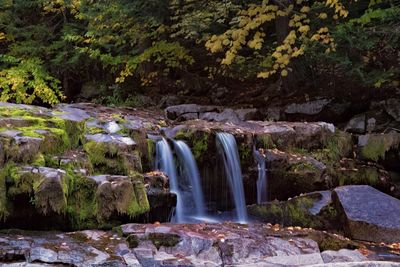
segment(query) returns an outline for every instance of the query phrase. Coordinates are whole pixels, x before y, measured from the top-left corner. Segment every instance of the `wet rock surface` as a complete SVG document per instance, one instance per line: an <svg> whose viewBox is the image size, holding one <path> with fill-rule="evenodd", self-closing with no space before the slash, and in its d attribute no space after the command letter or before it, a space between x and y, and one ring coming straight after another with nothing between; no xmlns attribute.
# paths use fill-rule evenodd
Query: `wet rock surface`
<svg viewBox="0 0 400 267"><path fill-rule="evenodd" d="M281 228L269 225L257 224L242 225L230 223L221 224L192 224L188 225L160 224L131 224L123 225L116 230L120 233L91 230L67 233L49 232L28 232L13 230L4 231L0 233L0 261L3 266L28 266L36 264L42 264L80 266L299 266L315 264L346 262L360 262L377 259L372 256L365 256L358 250L350 249L342 249L338 251L327 250L322 251L315 237L324 233L306 229L296 228ZM369 255L368 250L364 249L363 253ZM379 266L380 262L374 262Z"/></svg>

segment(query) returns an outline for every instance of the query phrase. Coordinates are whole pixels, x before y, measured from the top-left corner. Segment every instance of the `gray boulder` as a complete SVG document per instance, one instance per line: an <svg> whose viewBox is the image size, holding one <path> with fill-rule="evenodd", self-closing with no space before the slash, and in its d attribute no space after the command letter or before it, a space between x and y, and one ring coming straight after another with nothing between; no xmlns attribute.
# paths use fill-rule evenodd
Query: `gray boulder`
<svg viewBox="0 0 400 267"><path fill-rule="evenodd" d="M344 224L344 230L346 235L354 239L376 242L385 242L392 243L400 241L400 200L392 197L377 190L372 187L365 185L350 185L336 188L333 193L333 200Z"/></svg>
<svg viewBox="0 0 400 267"><path fill-rule="evenodd" d="M331 102L331 100L325 99L319 99L315 100L303 103L295 103L288 105L285 109L285 113L288 114L294 114L299 113L297 114L315 115L321 112L324 108L326 106Z"/></svg>

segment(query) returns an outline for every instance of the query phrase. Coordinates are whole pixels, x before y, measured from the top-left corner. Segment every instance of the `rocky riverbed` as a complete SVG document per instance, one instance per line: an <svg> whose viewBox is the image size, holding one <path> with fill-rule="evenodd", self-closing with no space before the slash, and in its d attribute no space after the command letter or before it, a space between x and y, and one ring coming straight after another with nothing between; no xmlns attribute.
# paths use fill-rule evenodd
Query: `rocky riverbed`
<svg viewBox="0 0 400 267"><path fill-rule="evenodd" d="M158 109L111 108L86 103L58 105L52 109L34 106L0 103L0 228L0 261L6 266L68 265L77 266L283 266L334 264L338 266L398 266L400 251L400 173L394 161L400 158L400 134L395 131L387 132L355 133L347 127L340 129L331 124L323 122L282 122L264 121L259 111L254 109L228 109L219 107L188 105L169 107L165 112ZM238 144L247 209L252 219L248 225L223 222L209 224L200 222L195 224L166 224L177 200L175 194L170 192L168 175L154 170L155 143L160 136L184 141L189 145L198 164L209 212L217 216L234 208L215 142L215 135L219 132L232 133ZM268 202L256 203L257 163L252 155L255 149L265 158L268 180ZM335 262L363 262L341 264Z"/></svg>

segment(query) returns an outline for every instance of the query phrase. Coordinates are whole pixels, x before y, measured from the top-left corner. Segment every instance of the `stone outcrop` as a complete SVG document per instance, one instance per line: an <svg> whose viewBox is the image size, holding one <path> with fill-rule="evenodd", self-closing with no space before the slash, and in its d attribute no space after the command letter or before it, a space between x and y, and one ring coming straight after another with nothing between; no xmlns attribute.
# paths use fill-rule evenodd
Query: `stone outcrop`
<svg viewBox="0 0 400 267"><path fill-rule="evenodd" d="M166 116L168 119L180 121L194 120L199 119L207 121L226 122L232 122L237 123L241 121L245 121L259 119L261 116L257 109L251 108L234 109L226 108L219 106L204 106L193 104L181 104L183 105L170 106L165 109Z"/></svg>
<svg viewBox="0 0 400 267"><path fill-rule="evenodd" d="M352 185L348 186L339 187L334 190L333 198L338 211L344 224L345 233L352 238L357 239L375 242L385 242L392 243L400 241L400 200L385 194L369 186L363 185Z"/></svg>
<svg viewBox="0 0 400 267"><path fill-rule="evenodd" d="M331 250L321 251L318 242L314 241L316 235L324 235L324 233L306 229L278 228L270 225L252 224L247 226L243 225L223 223L225 224L196 224L184 225L162 224L128 224L114 229L120 234L96 230L90 230L66 233L25 232L16 230L11 230L5 233L0 233L0 261L3 266L34 266L38 264L42 266L52 265L91 266L230 266L281 266L297 266L338 262L363 262L371 259L364 256L356 250L342 249L336 252Z"/></svg>
<svg viewBox="0 0 400 267"><path fill-rule="evenodd" d="M127 109L112 109L89 104L63 104L51 109L32 106L0 103L0 164L2 168L0 178L0 214L2 227L18 227L32 229L76 229L101 226L110 227L123 222L127 222L150 210L142 175L143 169L149 166L152 143L147 141L145 132L158 131L158 124L162 123L162 117L154 114L148 115L148 111L137 112Z"/></svg>

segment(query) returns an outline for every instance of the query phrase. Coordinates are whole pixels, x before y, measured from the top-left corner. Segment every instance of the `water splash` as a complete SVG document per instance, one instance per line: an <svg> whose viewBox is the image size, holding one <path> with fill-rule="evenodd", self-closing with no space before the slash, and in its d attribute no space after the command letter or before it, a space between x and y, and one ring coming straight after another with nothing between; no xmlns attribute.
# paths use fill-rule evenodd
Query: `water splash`
<svg viewBox="0 0 400 267"><path fill-rule="evenodd" d="M205 204L198 167L193 155L190 149L186 143L182 141L174 141L174 146L177 157L179 162L182 167L181 180L185 181L189 181L189 192L185 192L183 200L185 204L186 213L188 213L184 215L193 215L199 217L204 217L206 209L205 208ZM195 212L191 209L193 207ZM191 205L189 204L194 203ZM190 208L190 210L187 209Z"/></svg>
<svg viewBox="0 0 400 267"><path fill-rule="evenodd" d="M225 170L228 180L235 206L237 218L239 222L244 223L248 221L245 199L240 163L236 140L233 135L226 133L217 133L217 143L219 150L223 157L224 164Z"/></svg>
<svg viewBox="0 0 400 267"><path fill-rule="evenodd" d="M182 195L179 189L178 178L176 168L172 151L166 139L162 138L163 139L156 143L156 169L166 173L168 175L170 184L170 192L176 194L177 198L177 203L174 215L172 216L171 221L178 223L182 222L184 209L182 201Z"/></svg>
<svg viewBox="0 0 400 267"><path fill-rule="evenodd" d="M267 182L266 167L265 156L253 147L253 151L254 157L257 163L258 169L258 178L256 183L257 187L257 204L260 204L264 202L267 202Z"/></svg>

